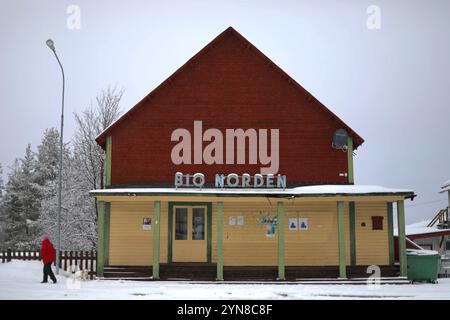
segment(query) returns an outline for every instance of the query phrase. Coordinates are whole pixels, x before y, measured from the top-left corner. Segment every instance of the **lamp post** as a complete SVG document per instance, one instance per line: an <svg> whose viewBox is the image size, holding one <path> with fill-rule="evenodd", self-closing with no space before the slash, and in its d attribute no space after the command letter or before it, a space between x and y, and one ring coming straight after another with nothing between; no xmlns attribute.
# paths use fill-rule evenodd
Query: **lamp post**
<svg viewBox="0 0 450 320"><path fill-rule="evenodd" d="M49 39L46 42L47 46L51 49L55 56L60 67L62 74L62 98L61 121L60 137L59 168L59 175L58 198L57 225L57 239L56 262L56 274L59 274L60 257L61 243L61 206L62 194L61 196L62 190L62 177L63 155L63 134L64 112L64 102L65 80L64 71L62 65L56 52L53 40Z"/></svg>

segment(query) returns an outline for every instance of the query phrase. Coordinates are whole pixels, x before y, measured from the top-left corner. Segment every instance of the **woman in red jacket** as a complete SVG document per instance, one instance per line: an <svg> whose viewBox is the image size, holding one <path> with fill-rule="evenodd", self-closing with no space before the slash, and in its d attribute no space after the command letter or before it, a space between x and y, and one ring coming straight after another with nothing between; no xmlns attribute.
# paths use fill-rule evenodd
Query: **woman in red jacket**
<svg viewBox="0 0 450 320"><path fill-rule="evenodd" d="M56 284L57 280L52 270L51 265L55 260L55 250L52 243L50 241L48 235L44 234L42 238L42 241L40 253L44 266L43 271L43 281L40 283L47 283L48 281L48 276L50 276L51 280Z"/></svg>

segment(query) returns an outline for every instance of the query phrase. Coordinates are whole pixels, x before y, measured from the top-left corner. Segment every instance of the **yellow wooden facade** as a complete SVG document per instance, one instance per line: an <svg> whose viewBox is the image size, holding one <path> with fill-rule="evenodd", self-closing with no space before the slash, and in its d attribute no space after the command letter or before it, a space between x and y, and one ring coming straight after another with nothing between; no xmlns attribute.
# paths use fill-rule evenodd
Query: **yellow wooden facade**
<svg viewBox="0 0 450 320"><path fill-rule="evenodd" d="M224 224L223 239L223 258L224 266L277 266L277 237L267 237L265 225L257 225L262 215L269 214L276 217L278 199L258 198L235 198L219 199L194 197L178 199L146 197L100 196L98 200L110 202L109 265L152 266L152 257L153 225L151 230L143 230L142 218L153 218L155 200L161 201L160 236L160 263L168 263L169 239L169 201L173 201L176 206L178 201L189 202L212 202L211 238L211 262L216 262L217 254L217 224L216 205L217 201L223 201ZM285 266L335 266L339 264L337 203L335 198L319 198L283 200L285 217L284 230ZM346 265L350 265L350 247L349 200L355 201L356 265L389 265L389 243L387 221L387 201L398 201L397 197L355 197L344 202L345 250ZM289 218L308 218L308 229L291 231L289 227ZM372 216L383 216L383 230L372 230ZM182 259L189 263L189 252L185 253ZM176 244L172 240L172 254L177 254L173 248ZM196 256L208 253L191 252ZM189 245L181 251L189 250Z"/></svg>

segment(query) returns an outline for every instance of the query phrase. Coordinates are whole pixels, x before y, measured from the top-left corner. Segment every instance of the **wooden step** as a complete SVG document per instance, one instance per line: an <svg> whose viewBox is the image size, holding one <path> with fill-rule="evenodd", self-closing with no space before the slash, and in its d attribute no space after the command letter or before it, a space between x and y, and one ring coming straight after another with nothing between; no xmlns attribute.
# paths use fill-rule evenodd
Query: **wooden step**
<svg viewBox="0 0 450 320"><path fill-rule="evenodd" d="M370 276L366 271L367 266L361 266L347 267L347 275L348 279L339 279L339 271L337 266L315 267L303 267L287 266L285 270L286 281L304 282L313 283L311 282L328 281L343 283L341 281L352 281L352 283L361 282L365 283ZM215 281L216 277L216 264L200 263L172 263L172 264L160 264L160 280L175 281ZM225 281L241 282L245 283L249 282L271 282L277 280L278 270L276 266L224 266L224 277ZM104 278L109 279L134 280L152 280L152 266L106 266L104 272ZM402 280L399 276L398 267L381 266L381 279L385 282L391 281L396 282Z"/></svg>

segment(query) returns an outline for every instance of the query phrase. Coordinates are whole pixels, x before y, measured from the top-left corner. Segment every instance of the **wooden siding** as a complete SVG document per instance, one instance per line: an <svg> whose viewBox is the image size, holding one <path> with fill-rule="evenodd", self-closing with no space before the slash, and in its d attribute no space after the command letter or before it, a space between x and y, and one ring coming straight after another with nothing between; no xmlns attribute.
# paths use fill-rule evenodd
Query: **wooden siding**
<svg viewBox="0 0 450 320"><path fill-rule="evenodd" d="M316 203L290 202L285 204L286 219L285 224L285 258L286 266L338 266L337 219L337 202ZM272 239L265 236L265 226L258 226L261 212L276 216L276 201L264 199L259 201L224 203L224 224L223 257L225 266L277 266L277 233ZM152 265L152 231L142 231L142 217L153 217L153 202L127 202L112 202L111 209L110 265ZM356 202L356 247L357 265L368 265L372 264L387 265L389 261L386 202ZM168 203L164 201L161 205L161 263L167 262L168 218ZM217 253L217 236L216 203L212 202L212 262L216 263ZM291 217L308 218L309 228L304 231L290 231L288 222ZM345 246L346 264L350 265L349 218L348 211L348 203L345 203ZM372 230L371 215L383 216L383 230ZM229 217L236 216L244 215L244 226L229 225ZM361 227L362 222L366 222L366 227Z"/></svg>
<svg viewBox="0 0 450 320"><path fill-rule="evenodd" d="M224 265L227 266L256 266L260 265L277 266L277 234L272 238L265 237L266 231L265 226L257 226L260 219L260 212L265 215L268 211L271 216L276 216L276 203L272 203L272 207L266 199L264 202L246 203L238 204L224 203L224 236L223 245ZM244 225L242 226L229 224L229 218L239 216L244 215Z"/></svg>
<svg viewBox="0 0 450 320"><path fill-rule="evenodd" d="M154 223L153 215L154 207L153 202L137 202L133 203L127 202L115 202L111 204L110 240L109 265L143 265L148 266L152 265L152 244L153 230L142 230L142 218L147 217L152 218L152 228ZM161 263L167 262L167 252L168 224L167 214L168 210L167 202L161 202L161 209L160 234L161 237L160 258Z"/></svg>
<svg viewBox="0 0 450 320"><path fill-rule="evenodd" d="M336 203L318 204L298 204L292 203L285 206L286 217L285 226L285 260L286 266L301 266L338 265L337 220L337 210ZM265 226L258 226L261 211L264 215L269 211L271 216L276 216L276 203L262 202L254 202L234 204L230 203L224 203L224 266L255 266L262 265L277 266L277 233L272 239L265 236ZM305 231L290 231L288 221L293 217L308 218L309 228ZM236 217L240 215L244 215L244 226L229 225L229 218L232 216ZM349 236L349 227L347 223L345 227L346 249L346 260L349 265L350 259ZM346 205L345 218L348 222L348 206ZM213 262L217 253L213 251ZM213 229L217 223L213 219ZM213 248L215 248L214 236L213 238ZM213 218L215 212L213 207Z"/></svg>
<svg viewBox="0 0 450 320"><path fill-rule="evenodd" d="M387 210L386 203L382 202L378 203L358 202L356 204L355 226L356 238L356 260L358 265L389 265L389 243L387 225ZM372 230L372 216L383 216L383 230ZM360 224L365 223L365 228Z"/></svg>

